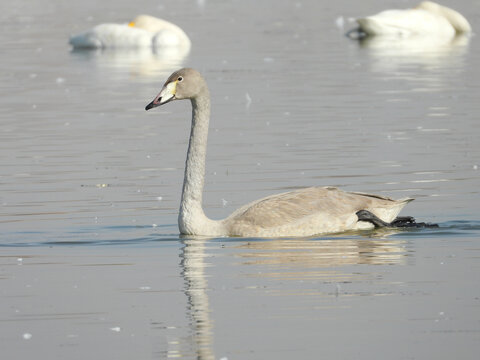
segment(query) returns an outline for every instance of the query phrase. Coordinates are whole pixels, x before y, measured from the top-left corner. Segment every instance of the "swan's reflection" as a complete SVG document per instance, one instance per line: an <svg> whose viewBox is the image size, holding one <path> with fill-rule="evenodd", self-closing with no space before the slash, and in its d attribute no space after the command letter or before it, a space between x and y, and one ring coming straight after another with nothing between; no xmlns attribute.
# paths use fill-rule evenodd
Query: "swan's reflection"
<svg viewBox="0 0 480 360"><path fill-rule="evenodd" d="M182 274L185 281L185 293L187 297L188 305L187 312L190 318L190 323L195 351L199 360L214 360L215 358L213 351L213 322L210 317L209 301L207 292L208 288L207 276L204 269L210 265L205 260L208 256L205 250L205 243L209 239L203 238L185 239L182 257Z"/></svg>
<svg viewBox="0 0 480 360"><path fill-rule="evenodd" d="M78 60L94 62L95 66L100 69L113 70L123 72L127 72L133 76L142 77L159 76L157 77L165 76L182 66L189 53L189 49L177 48L156 49L147 47L143 48L128 49L130 48L83 50L85 49L72 50L71 55Z"/></svg>
<svg viewBox="0 0 480 360"><path fill-rule="evenodd" d="M305 278L311 278L310 269L360 264L377 265L393 265L406 264L405 241L378 239L327 239L317 240L301 239L285 239L266 241L259 241L244 243L238 247L244 251L235 255L245 259L244 265L252 264L279 267L284 269L295 268L303 268Z"/></svg>
<svg viewBox="0 0 480 360"><path fill-rule="evenodd" d="M277 239L268 240L256 239L241 241L236 240L229 245L227 239L222 246L223 255L232 257L231 263L236 263L241 258L241 274L248 276L250 274L260 278L278 279L290 281L319 280L332 283L358 281L359 277L358 273L341 272L337 269L333 271L327 268L360 264L377 265L396 265L405 264L407 257L404 240L397 240L387 239L383 232L378 240L372 237L364 238L353 237L345 238L313 239L309 238ZM206 261L210 257L208 249L213 247L218 249L218 242L211 243L208 238L189 238L184 241L184 247L182 253L182 273L185 283L185 292L188 304L187 311L190 323L191 338L189 346L200 360L212 360L216 357L213 350L214 328L208 294L208 285L206 269L212 265Z"/></svg>
<svg viewBox="0 0 480 360"><path fill-rule="evenodd" d="M372 71L386 74L390 76L402 77L402 71L410 79L424 80L447 77L452 73L452 68L458 68L463 66L465 56L468 52L468 48L470 37L467 35L460 35L450 39L445 39L440 37L428 36L412 36L404 38L400 37L370 36L364 38L359 41L360 47L368 52L368 56L372 59L371 66ZM417 72L412 76L412 69L421 68L423 76Z"/></svg>

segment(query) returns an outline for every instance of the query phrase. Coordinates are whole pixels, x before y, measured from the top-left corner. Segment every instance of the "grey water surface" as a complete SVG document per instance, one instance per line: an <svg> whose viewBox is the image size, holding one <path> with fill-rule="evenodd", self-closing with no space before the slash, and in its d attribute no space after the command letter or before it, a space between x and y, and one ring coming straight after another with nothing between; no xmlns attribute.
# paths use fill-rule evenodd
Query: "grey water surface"
<svg viewBox="0 0 480 360"><path fill-rule="evenodd" d="M415 6L414 1L186 1L74 1L20 0L0 5L1 82L0 141L0 341L1 359L325 359L477 359L480 348L480 164L479 41L476 35L446 43L367 40L359 43L343 36L353 25L349 19L389 8ZM415 197L402 214L439 224L439 228L404 231L381 231L297 239L192 238L179 236L176 222L190 122L190 103L174 102L146 113L143 107L153 99L170 73L183 66L195 67L205 75L213 98L203 208L211 218L223 218L245 203L273 193L316 184L395 197ZM103 22L127 22L142 12L172 21L184 29L192 41L192 51L183 59L149 51L71 51L67 37ZM466 15L476 33L480 27L480 1L442 1Z"/></svg>

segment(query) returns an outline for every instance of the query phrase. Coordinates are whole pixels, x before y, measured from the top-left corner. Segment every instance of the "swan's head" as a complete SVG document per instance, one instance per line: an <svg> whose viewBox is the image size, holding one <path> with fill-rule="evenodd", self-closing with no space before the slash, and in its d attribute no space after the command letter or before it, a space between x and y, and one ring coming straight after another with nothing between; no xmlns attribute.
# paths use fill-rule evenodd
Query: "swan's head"
<svg viewBox="0 0 480 360"><path fill-rule="evenodd" d="M155 97L153 101L148 104L145 109L147 110L164 104L173 100L192 99L196 98L198 95L207 90L206 82L198 71L190 68L184 68L175 72L168 78L159 94Z"/></svg>

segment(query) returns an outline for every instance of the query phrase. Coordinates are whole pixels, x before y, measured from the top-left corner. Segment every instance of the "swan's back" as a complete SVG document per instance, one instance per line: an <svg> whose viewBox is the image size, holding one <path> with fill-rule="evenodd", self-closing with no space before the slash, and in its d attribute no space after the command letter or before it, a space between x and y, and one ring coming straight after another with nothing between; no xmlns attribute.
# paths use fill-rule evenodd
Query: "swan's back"
<svg viewBox="0 0 480 360"><path fill-rule="evenodd" d="M421 9L408 9L406 10L386 10L374 15L359 19L357 21L364 32L370 35L396 35L407 36L421 34L432 34L448 37L454 36L455 30L446 19L442 17Z"/></svg>
<svg viewBox="0 0 480 360"><path fill-rule="evenodd" d="M142 29L120 24L112 24L108 23L98 25L89 30L84 33L70 37L70 44L75 48L126 48L124 47L133 48L152 47L152 34L148 31Z"/></svg>
<svg viewBox="0 0 480 360"><path fill-rule="evenodd" d="M360 210L368 210L386 222L391 222L411 199L395 200L385 197L374 195L341 191L334 187L312 187L270 196L246 205L236 211L224 221L226 227L230 235L247 236L307 236L324 233L332 233L372 226L371 224L359 224L356 212Z"/></svg>

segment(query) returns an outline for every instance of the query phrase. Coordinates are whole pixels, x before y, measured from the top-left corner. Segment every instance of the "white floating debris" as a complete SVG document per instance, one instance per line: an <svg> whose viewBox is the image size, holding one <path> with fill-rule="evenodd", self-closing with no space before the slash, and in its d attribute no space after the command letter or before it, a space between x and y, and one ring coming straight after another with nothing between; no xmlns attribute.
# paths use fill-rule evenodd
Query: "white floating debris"
<svg viewBox="0 0 480 360"><path fill-rule="evenodd" d="M95 186L98 188L105 188L109 186L108 184L96 184Z"/></svg>
<svg viewBox="0 0 480 360"><path fill-rule="evenodd" d="M156 200L161 201L162 201L163 197L162 196L158 196L157 198L156 196Z"/></svg>
<svg viewBox="0 0 480 360"><path fill-rule="evenodd" d="M156 224L152 224L152 228L153 227L155 228L159 226Z"/></svg>
<svg viewBox="0 0 480 360"><path fill-rule="evenodd" d="M23 260L23 258L17 258L18 263L19 262L22 262Z"/></svg>
<svg viewBox="0 0 480 360"><path fill-rule="evenodd" d="M110 330L116 332L120 332L121 330L121 328L119 327L114 327L110 328Z"/></svg>
<svg viewBox="0 0 480 360"><path fill-rule="evenodd" d="M32 334L30 333L25 333L22 335L23 339L28 340L30 340L32 338Z"/></svg>
<svg viewBox="0 0 480 360"><path fill-rule="evenodd" d="M343 16L339 16L335 21L336 26L341 30L343 30L344 29L345 21Z"/></svg>
<svg viewBox="0 0 480 360"><path fill-rule="evenodd" d="M246 108L248 109L250 106L252 102L252 100L248 92L245 94L246 102Z"/></svg>
<svg viewBox="0 0 480 360"><path fill-rule="evenodd" d="M61 84L65 82L65 78L59 77L56 79L56 83L59 84Z"/></svg>
<svg viewBox="0 0 480 360"><path fill-rule="evenodd" d="M473 168L473 170L478 170L478 165L474 165Z"/></svg>
<svg viewBox="0 0 480 360"><path fill-rule="evenodd" d="M142 286L138 288L141 290L149 290L152 288L149 286Z"/></svg>
<svg viewBox="0 0 480 360"><path fill-rule="evenodd" d="M228 203L228 201L224 199L222 199L222 204L224 208Z"/></svg>
<svg viewBox="0 0 480 360"><path fill-rule="evenodd" d="M341 287L340 284L336 284L335 289L335 296L337 296L338 297L341 291Z"/></svg>

